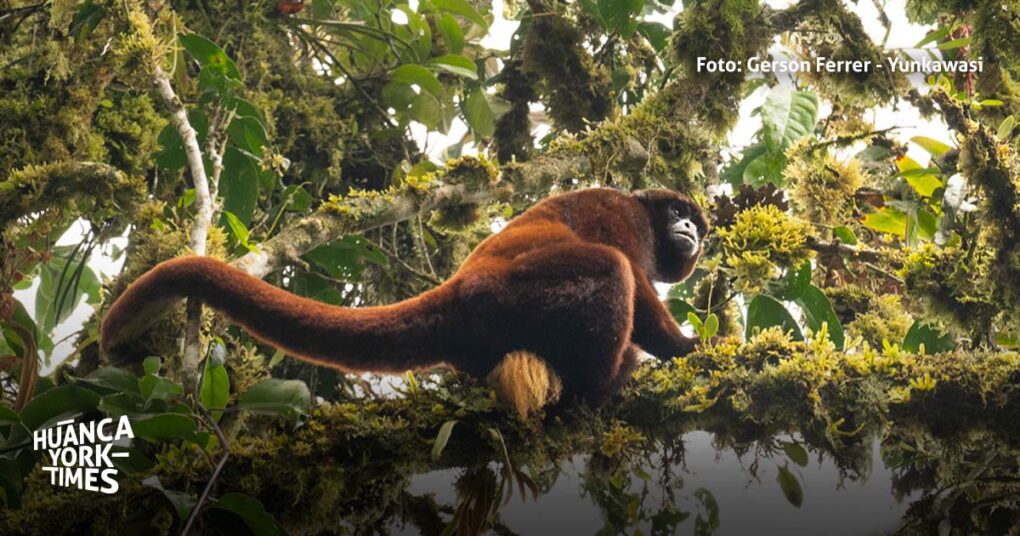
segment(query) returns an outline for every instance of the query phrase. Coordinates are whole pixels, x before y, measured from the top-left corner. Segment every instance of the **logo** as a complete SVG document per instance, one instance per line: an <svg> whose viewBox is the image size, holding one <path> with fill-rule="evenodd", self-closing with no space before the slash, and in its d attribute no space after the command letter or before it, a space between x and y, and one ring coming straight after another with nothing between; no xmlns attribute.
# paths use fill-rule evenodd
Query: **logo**
<svg viewBox="0 0 1020 536"><path fill-rule="evenodd" d="M120 486L115 478L118 473L111 458L128 458L128 452L111 452L115 441L134 438L133 430L127 416L121 416L114 427L114 418L105 418L101 420L77 423L73 420L60 421L50 428L33 431L33 448L36 452L45 450L49 463L41 468L50 474L51 485L63 487L74 487L88 491L96 491L106 494L115 494Z"/></svg>

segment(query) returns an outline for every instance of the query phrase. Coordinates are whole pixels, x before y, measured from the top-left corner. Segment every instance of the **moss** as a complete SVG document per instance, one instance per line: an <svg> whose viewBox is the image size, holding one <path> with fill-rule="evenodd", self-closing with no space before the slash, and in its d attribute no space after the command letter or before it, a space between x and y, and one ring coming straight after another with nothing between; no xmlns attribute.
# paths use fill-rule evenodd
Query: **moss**
<svg viewBox="0 0 1020 536"><path fill-rule="evenodd" d="M28 166L12 173L8 179L0 184L0 228L28 214L52 212L68 221L74 218L83 217L99 225L116 221L124 215L130 215L134 207L139 204L145 193L145 183L141 177L127 175L107 165L94 163L61 162L53 164Z"/></svg>
<svg viewBox="0 0 1020 536"><path fill-rule="evenodd" d="M839 161L825 149L812 149L810 140L804 140L790 147L787 151L788 164L784 172L790 187L790 199L795 214L809 221L829 226L841 225L852 219L855 208L854 194L864 183L864 177L858 160Z"/></svg>
<svg viewBox="0 0 1020 536"><path fill-rule="evenodd" d="M510 109L497 120L493 140L497 157L500 162L509 162L513 160L526 161L534 150L534 140L529 119L530 109L530 102L537 100L533 79L522 71L522 62L518 59L508 60L500 74L502 82L498 95L510 104Z"/></svg>
<svg viewBox="0 0 1020 536"><path fill-rule="evenodd" d="M849 70L810 70L799 73L803 80L812 85L821 96L834 103L856 107L871 107L890 103L896 96L909 90L910 84L901 73L893 73L883 66L889 54L873 41L865 30L859 17L848 9L844 3L838 0L822 0L803 22L798 32L790 37L790 43L802 59L814 63L815 58L823 57L836 61L869 61L871 68L856 72Z"/></svg>
<svg viewBox="0 0 1020 536"><path fill-rule="evenodd" d="M805 245L812 230L809 225L795 220L772 205L756 205L737 214L734 224L717 230L725 264L733 272L734 286L740 292L756 292L770 281L778 277L785 269L798 266L812 254Z"/></svg>
<svg viewBox="0 0 1020 536"><path fill-rule="evenodd" d="M576 26L561 16L549 12L533 18L523 44L521 70L541 81L542 92L546 94L547 110L557 128L573 132L583 131L587 124L593 124L612 116L614 112L613 102L614 96L611 79L607 70L596 63L582 44L582 35Z"/></svg>
<svg viewBox="0 0 1020 536"><path fill-rule="evenodd" d="M901 344L913 323L913 318L904 311L901 299L898 295L889 294L876 297L869 310L859 313L849 323L845 324L846 333L851 338L860 337L871 345L880 348L885 340L893 344Z"/></svg>
<svg viewBox="0 0 1020 536"><path fill-rule="evenodd" d="M95 117L95 128L102 137L110 163L115 167L129 174L143 174L153 166L153 156L158 150L157 136L168 122L156 111L148 95L114 94L113 98L101 102Z"/></svg>
<svg viewBox="0 0 1020 536"><path fill-rule="evenodd" d="M688 112L697 116L716 134L723 133L734 124L739 110L740 88L746 76L742 71L713 73L697 71L698 57L714 60L733 60L740 62L765 53L772 36L772 31L764 19L762 5L756 0L709 0L683 10L677 17L671 43L674 56L685 71L685 79L675 90L703 96Z"/></svg>
<svg viewBox="0 0 1020 536"><path fill-rule="evenodd" d="M900 273L910 301L926 317L945 321L951 326L980 341L998 312L998 299L990 291L986 274L993 259L991 252L980 248L968 251L955 247L939 247L932 244L926 244L910 254L906 259Z"/></svg>

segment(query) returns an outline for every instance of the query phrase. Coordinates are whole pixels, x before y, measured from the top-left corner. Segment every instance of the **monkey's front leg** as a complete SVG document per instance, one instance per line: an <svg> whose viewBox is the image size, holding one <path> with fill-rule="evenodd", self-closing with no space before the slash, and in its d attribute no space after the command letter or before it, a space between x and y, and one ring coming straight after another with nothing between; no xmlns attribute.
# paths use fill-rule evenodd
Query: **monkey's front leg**
<svg viewBox="0 0 1020 536"><path fill-rule="evenodd" d="M644 273L634 269L635 287L635 298L634 321L631 340L645 351L661 359L668 359L685 355L691 352L695 347L697 340L683 335L679 325L659 298L653 286Z"/></svg>

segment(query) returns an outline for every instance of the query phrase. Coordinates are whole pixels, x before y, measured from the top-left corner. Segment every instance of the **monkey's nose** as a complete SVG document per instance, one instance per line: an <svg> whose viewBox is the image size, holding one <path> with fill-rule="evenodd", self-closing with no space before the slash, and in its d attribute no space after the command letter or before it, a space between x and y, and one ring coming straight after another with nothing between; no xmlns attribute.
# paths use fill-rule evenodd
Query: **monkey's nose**
<svg viewBox="0 0 1020 536"><path fill-rule="evenodd" d="M689 219L685 218L679 221L677 225L678 225L679 229L696 237L698 236L697 226Z"/></svg>

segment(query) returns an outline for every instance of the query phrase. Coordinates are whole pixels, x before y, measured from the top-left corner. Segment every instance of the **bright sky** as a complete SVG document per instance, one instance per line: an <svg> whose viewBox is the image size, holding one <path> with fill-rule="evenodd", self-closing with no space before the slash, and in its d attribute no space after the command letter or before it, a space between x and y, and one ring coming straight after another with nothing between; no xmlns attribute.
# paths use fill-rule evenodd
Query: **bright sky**
<svg viewBox="0 0 1020 536"><path fill-rule="evenodd" d="M873 110L871 119L877 129L899 126L904 128L895 132L898 140L906 140L915 135L926 135L951 144L944 125L923 120L910 105L902 103L897 110L891 107ZM929 28L910 23L905 17L905 1L890 1L885 3L886 13L893 24L887 45L892 48L910 48L924 37ZM767 89L761 88L742 103L739 122L729 137L730 145L737 151L752 142L753 135L760 127L760 120L750 112L763 103ZM433 159L437 161L445 148L459 141L467 131L466 125L457 118L447 135L428 133L424 125L412 124L412 134L419 145ZM493 0L494 21L489 34L481 43L488 48L506 50L519 23L503 18L503 0ZM879 43L887 31L879 22L877 10L873 2L857 2L849 8L860 16L868 34ZM54 342L75 334L92 312L90 307L83 304L74 311L69 318L55 329ZM96 251L88 265L102 276L111 277L120 271L123 262L110 259L111 244L107 244L103 251ZM43 367L42 373L48 373L72 352L74 339L57 344L50 363ZM28 289L14 292L16 296L34 317L36 283ZM59 240L58 245L76 244L87 227L79 221ZM654 15L647 18L671 27L675 13L681 10L682 1L675 1L675 11ZM911 157L923 163L927 161L927 153L912 144L908 151ZM537 125L534 130L537 140L546 134L549 125ZM112 240L120 249L126 246L126 237ZM793 2L767 2L773 7L779 9ZM537 104L531 108L537 117L541 117L542 106ZM473 145L467 144L463 150L467 155L476 151ZM782 51L777 44L770 51L774 56ZM822 117L828 112L828 106L823 104Z"/></svg>

